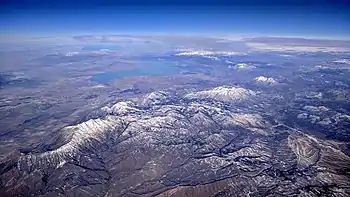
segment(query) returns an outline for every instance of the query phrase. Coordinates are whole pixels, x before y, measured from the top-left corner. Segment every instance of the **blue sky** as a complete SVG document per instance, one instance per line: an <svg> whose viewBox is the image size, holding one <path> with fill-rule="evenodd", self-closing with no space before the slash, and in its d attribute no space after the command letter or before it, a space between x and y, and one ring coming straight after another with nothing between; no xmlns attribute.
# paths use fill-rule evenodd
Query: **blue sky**
<svg viewBox="0 0 350 197"><path fill-rule="evenodd" d="M254 35L259 34L268 35L340 37L347 37L350 33L350 5L345 2L335 1L288 1L282 5L269 0L267 4L260 3L263 1L244 1L244 3L232 3L224 1L197 1L192 1L188 4L184 1L171 2L167 4L154 1L131 1L120 2L116 1L94 1L90 0L82 1L36 1L19 0L1 3L0 13L0 34L21 35L37 35L42 36L68 34L101 33L168 33L172 34L183 33L226 34L245 34Z"/></svg>

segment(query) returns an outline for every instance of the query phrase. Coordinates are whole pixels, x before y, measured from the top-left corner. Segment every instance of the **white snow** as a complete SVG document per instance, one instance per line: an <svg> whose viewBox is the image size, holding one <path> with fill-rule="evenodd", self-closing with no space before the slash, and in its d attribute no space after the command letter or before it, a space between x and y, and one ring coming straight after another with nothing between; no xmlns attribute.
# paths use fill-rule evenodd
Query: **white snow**
<svg viewBox="0 0 350 197"><path fill-rule="evenodd" d="M260 76L253 79L258 83L268 85L273 85L277 84L277 82L274 78L270 77Z"/></svg>

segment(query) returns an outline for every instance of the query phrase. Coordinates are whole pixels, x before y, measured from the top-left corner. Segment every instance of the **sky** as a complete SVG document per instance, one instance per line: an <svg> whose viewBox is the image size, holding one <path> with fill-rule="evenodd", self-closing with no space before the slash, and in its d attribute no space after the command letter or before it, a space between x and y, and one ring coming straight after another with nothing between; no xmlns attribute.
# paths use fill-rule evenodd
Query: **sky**
<svg viewBox="0 0 350 197"><path fill-rule="evenodd" d="M285 1L281 3L272 0L266 1L255 1L251 0L241 1L230 1L220 0L212 1L198 0L186 1L157 1L153 0L141 1L129 0L125 1L91 0L63 0L59 1L21 0L9 0L0 2L0 35L50 36L59 35L90 34L111 34L115 33L136 34L150 34L154 33L167 34L237 34L291 36L308 36L337 38L348 37L350 33L350 2L337 0L329 1L323 0Z"/></svg>

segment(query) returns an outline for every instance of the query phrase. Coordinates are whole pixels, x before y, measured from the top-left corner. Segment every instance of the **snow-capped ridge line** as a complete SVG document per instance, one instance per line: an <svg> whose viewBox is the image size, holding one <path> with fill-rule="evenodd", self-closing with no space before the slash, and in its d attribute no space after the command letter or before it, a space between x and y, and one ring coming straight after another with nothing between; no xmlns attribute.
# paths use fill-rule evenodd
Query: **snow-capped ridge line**
<svg viewBox="0 0 350 197"><path fill-rule="evenodd" d="M216 126L226 129L239 127L243 127L249 131L263 135L267 135L267 129L270 125L259 114L235 113L214 104L209 104L199 101L194 102L166 103L171 97L168 92L159 91L145 95L140 105L150 106L145 108L132 101L121 101L109 107L101 108L107 112L107 115L96 119L91 119L76 125L66 127L62 130L67 138L67 143L54 150L38 154L34 154L22 155L18 162L18 168L23 171L31 171L43 165L59 168L67 162L77 157L87 149L91 151L98 151L100 145L111 143L107 146L114 147L120 143L130 143L130 140L145 145L158 144L160 139L168 140L166 136L177 136L181 133L182 135L193 136L197 134L195 128L203 127L208 128ZM196 92L183 96L188 97L214 98L220 101L244 100L254 96L256 92L238 87L222 86L208 90ZM180 140L175 137L171 140Z"/></svg>

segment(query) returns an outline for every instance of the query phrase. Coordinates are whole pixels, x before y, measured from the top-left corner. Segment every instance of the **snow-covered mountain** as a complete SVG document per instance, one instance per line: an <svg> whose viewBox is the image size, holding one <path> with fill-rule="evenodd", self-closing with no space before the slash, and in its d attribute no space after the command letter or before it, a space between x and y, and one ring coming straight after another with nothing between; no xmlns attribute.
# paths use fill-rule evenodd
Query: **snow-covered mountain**
<svg viewBox="0 0 350 197"><path fill-rule="evenodd" d="M209 56L211 55L216 56L214 55L221 56L229 56L242 55L246 55L246 53L230 51L217 51L199 50L195 50L191 51L192 50L188 51L184 51L174 54L177 56Z"/></svg>
<svg viewBox="0 0 350 197"><path fill-rule="evenodd" d="M260 83L258 84L271 85L276 85L277 83L277 82L274 78L270 77L260 76L255 78L254 77L255 82Z"/></svg>
<svg viewBox="0 0 350 197"><path fill-rule="evenodd" d="M135 102L129 101L118 102L111 107L105 107L101 108L109 114L106 116L86 121L79 124L67 127L62 130L66 139L67 143L57 149L40 154L32 154L24 156L19 160L18 167L23 170L32 170L42 165L46 165L58 167L64 163L79 156L82 150L86 149L95 148L107 142L108 143L111 138L122 143L131 143L131 141L136 141L141 144L150 146L160 140L169 140L171 136L178 136L183 135L196 137L197 133L197 128L203 127L208 128L218 126L218 122L221 128L241 127L251 131L262 135L266 135L270 124L257 114L236 113L202 102L194 102L171 104L164 104L171 99L169 94L163 91L159 91L145 95L139 107ZM248 99L252 96L255 96L255 92L237 87L219 87L209 90L196 92L185 95L185 98L211 98L220 101L236 101ZM178 141L182 139L174 138L173 140ZM149 108L142 108L145 106Z"/></svg>
<svg viewBox="0 0 350 197"><path fill-rule="evenodd" d="M350 60L348 59L342 59L334 61L336 63L350 64Z"/></svg>
<svg viewBox="0 0 350 197"><path fill-rule="evenodd" d="M188 185L186 191L213 191L214 195L218 193L217 187L228 187L227 196L244 195L245 191L237 190L243 183L253 187L275 186L279 192L286 195L299 192L301 188L305 188L312 182L316 184L336 186L336 191L343 196L347 193L348 177L336 169L349 167L350 157L341 152L333 142L317 139L298 130L277 122L266 113L249 110L251 99L263 105L264 101L259 93L240 87L223 86L177 96L165 91L154 92L131 100L118 102L113 105L101 108L105 113L99 117L66 127L61 130L64 144L57 144L47 151L19 155L19 160L13 160L17 165L18 173L11 173L15 178L5 176L6 183L16 189L18 184L26 183L27 177L43 180L45 187L73 189L77 187L82 188L83 196L94 196L98 195L111 196L154 196L161 193L161 196L169 196L179 184ZM58 194L63 190L57 190L52 194ZM264 192L256 191L257 197ZM298 178L298 183L289 180ZM235 106L243 106L240 110ZM277 173L284 174L276 177ZM49 178L45 177L49 173Z"/></svg>
<svg viewBox="0 0 350 197"><path fill-rule="evenodd" d="M208 98L220 101L240 101L247 100L256 96L256 92L240 87L220 86L222 87L217 87L213 89L201 91L193 93L190 93L185 96L185 98L194 99L206 99Z"/></svg>

